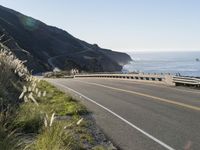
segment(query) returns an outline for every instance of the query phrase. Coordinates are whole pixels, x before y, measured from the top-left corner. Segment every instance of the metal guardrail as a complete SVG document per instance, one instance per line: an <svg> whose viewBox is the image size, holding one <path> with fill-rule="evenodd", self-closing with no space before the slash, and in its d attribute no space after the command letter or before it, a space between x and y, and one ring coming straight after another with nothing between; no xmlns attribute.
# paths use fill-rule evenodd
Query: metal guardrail
<svg viewBox="0 0 200 150"><path fill-rule="evenodd" d="M108 78L123 79L129 79L138 80L153 81L157 81L161 82L164 81L165 77L164 76L156 75L152 75L146 74L148 75L142 74L87 74L83 75L76 75L73 77L78 78L85 78L89 77L104 78Z"/></svg>
<svg viewBox="0 0 200 150"><path fill-rule="evenodd" d="M161 83L169 85L182 85L191 86L200 87L200 78L190 77L177 76L167 75L149 74L80 74L78 75L74 75L75 78L85 78L90 77L101 78L105 78L122 79L127 79L141 81L151 81L155 83Z"/></svg>
<svg viewBox="0 0 200 150"><path fill-rule="evenodd" d="M196 86L200 87L200 79L199 78L189 77L175 76L173 78L173 82L177 85L189 85Z"/></svg>

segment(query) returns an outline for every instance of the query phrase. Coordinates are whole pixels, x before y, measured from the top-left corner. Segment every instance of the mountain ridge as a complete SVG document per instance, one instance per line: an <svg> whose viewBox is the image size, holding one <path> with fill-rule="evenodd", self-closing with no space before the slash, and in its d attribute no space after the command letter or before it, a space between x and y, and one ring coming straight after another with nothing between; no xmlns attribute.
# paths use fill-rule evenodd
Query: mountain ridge
<svg viewBox="0 0 200 150"><path fill-rule="evenodd" d="M13 10L0 5L0 41L10 48L17 57L22 60L27 60L26 64L29 70L30 70L34 73L49 71L54 70L53 66L49 63L49 59L56 57L56 58L51 60L54 65L62 70L67 70L71 69L75 67L80 70L92 72L105 72L121 71L123 66L124 65L131 61L130 56L124 53L112 51L112 50L101 48L96 44L90 44L86 42L75 37L66 31L53 26L50 26L40 21L28 16L24 15L19 12Z"/></svg>

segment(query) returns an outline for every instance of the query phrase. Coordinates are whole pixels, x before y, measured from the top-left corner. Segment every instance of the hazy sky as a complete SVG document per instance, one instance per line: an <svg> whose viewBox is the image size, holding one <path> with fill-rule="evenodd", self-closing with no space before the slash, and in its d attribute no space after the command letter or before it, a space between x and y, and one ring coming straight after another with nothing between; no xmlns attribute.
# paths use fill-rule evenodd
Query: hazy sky
<svg viewBox="0 0 200 150"><path fill-rule="evenodd" d="M155 50L159 51L168 50L200 50L200 0L0 0L0 4L16 10L40 20L48 24L59 27L67 31L77 37L90 43L97 43L99 46L121 51L131 51L136 50L140 51L145 50Z"/></svg>

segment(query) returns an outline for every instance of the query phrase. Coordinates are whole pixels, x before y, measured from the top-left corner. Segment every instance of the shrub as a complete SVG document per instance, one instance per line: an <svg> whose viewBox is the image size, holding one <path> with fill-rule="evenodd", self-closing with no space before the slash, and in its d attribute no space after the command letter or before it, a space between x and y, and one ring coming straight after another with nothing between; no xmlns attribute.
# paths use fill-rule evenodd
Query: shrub
<svg viewBox="0 0 200 150"><path fill-rule="evenodd" d="M21 139L18 134L16 134L14 130L10 130L5 127L4 125L0 124L0 149L5 150L16 150L20 149L19 150L24 148L24 146L25 146L23 142L20 142Z"/></svg>
<svg viewBox="0 0 200 150"><path fill-rule="evenodd" d="M66 124L66 123L61 121L57 121L50 127L45 128L42 133L38 136L35 142L32 147L32 149L37 150L73 150L79 150L81 149L78 143L76 143L72 136L64 129Z"/></svg>
<svg viewBox="0 0 200 150"><path fill-rule="evenodd" d="M24 103L23 105L22 103L18 110L18 112L15 119L13 124L15 128L20 129L21 132L26 133L39 133L39 132L43 125L44 119L44 113L41 112L40 108L35 105L36 104L28 103Z"/></svg>

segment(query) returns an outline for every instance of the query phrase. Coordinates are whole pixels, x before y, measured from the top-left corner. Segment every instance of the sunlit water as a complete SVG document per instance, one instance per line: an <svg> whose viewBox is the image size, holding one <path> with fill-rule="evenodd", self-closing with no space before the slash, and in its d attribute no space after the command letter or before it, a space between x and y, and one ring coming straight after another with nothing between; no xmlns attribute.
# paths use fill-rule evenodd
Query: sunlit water
<svg viewBox="0 0 200 150"><path fill-rule="evenodd" d="M200 61L195 60L200 58L200 52L135 52L133 53L129 53L129 54L132 58L134 61L124 67L124 70L141 72L150 73L170 73L175 74L180 73L181 75L190 76L196 76L200 77Z"/></svg>

